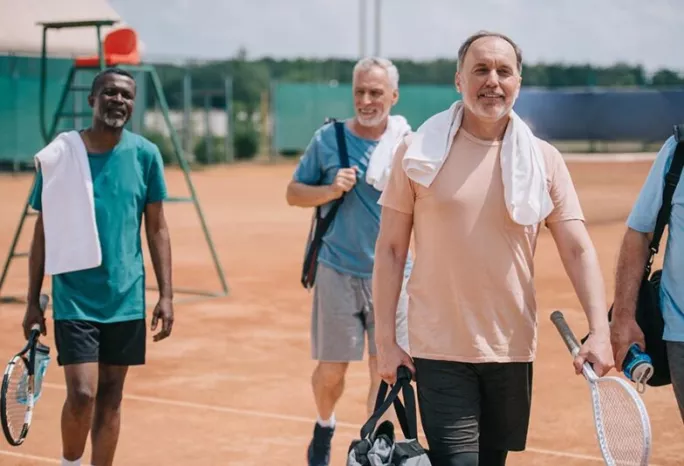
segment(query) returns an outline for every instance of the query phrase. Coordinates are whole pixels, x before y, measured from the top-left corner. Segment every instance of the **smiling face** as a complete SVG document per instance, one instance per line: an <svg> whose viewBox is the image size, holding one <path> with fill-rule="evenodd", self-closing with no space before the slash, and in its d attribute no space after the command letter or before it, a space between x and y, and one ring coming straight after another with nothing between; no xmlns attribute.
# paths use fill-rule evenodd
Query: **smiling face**
<svg viewBox="0 0 684 466"><path fill-rule="evenodd" d="M123 127L128 121L133 113L136 88L135 81L127 76L112 73L104 75L100 78L100 82L96 84L92 94L89 97L89 103L93 110L93 114L94 120L101 122L107 127L113 129L118 129Z"/></svg>
<svg viewBox="0 0 684 466"><path fill-rule="evenodd" d="M462 99L467 110L481 120L493 122L507 116L512 109L519 92L522 78L518 69L517 58L515 50L509 42L499 37L491 36L477 39L470 46L456 75L456 86L462 95Z"/></svg>
<svg viewBox="0 0 684 466"><path fill-rule="evenodd" d="M374 127L383 124L390 112L392 107L398 100L398 91L391 84L387 71L383 68L379 66L373 66L367 69L360 69L354 74L353 81L354 106L357 120L360 125L366 127Z"/></svg>

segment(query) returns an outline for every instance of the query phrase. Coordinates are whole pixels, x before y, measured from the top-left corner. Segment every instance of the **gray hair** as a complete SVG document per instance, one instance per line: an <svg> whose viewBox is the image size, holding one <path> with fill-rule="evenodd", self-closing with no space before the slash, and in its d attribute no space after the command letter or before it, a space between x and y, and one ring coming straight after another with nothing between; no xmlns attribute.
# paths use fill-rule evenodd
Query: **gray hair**
<svg viewBox="0 0 684 466"><path fill-rule="evenodd" d="M490 31L478 31L478 32L468 37L459 48L458 53L458 58L457 69L460 69L463 63L468 50L473 43L480 38L491 37L497 37L506 41L513 47L516 55L516 61L518 72L522 72L522 51L518 45L514 41L504 34Z"/></svg>
<svg viewBox="0 0 684 466"><path fill-rule="evenodd" d="M399 73L397 67L388 59L376 57L366 57L358 61L353 68L353 73L355 76L358 71L367 71L375 67L379 67L385 70L389 78L390 84L393 89L398 89L399 83Z"/></svg>

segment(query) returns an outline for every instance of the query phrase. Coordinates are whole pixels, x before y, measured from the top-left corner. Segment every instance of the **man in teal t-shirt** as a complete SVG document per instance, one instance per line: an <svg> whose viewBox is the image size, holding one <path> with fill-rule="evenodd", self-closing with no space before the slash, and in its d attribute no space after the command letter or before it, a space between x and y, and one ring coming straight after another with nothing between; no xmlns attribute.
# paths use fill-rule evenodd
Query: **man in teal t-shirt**
<svg viewBox="0 0 684 466"><path fill-rule="evenodd" d="M88 434L92 425L92 458L89 464L111 464L115 453L120 423L120 405L128 366L144 364L146 348L145 299L145 273L140 234L143 218L152 261L160 291L160 299L153 313L151 326L154 331L160 319L163 327L153 340L158 341L171 334L173 318L170 243L162 202L167 195L161 156L158 147L144 138L124 129L133 112L136 84L131 74L112 67L96 75L88 98L93 111L92 127L79 132L86 149L92 181L95 217L102 258L101 264L96 267L53 275L52 284L54 330L58 364L64 367L68 393L62 414L63 465L80 465ZM43 192L44 174L39 168L29 204L39 212L30 252L28 304L23 328L27 335L32 324L39 323L45 335L45 322L38 305L45 267L46 245L43 223Z"/></svg>

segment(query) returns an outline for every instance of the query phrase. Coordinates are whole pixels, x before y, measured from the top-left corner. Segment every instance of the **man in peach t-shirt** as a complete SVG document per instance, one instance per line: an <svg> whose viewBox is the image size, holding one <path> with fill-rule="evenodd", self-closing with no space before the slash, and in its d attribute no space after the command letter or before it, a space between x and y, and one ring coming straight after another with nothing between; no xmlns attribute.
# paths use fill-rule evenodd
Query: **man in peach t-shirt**
<svg viewBox="0 0 684 466"><path fill-rule="evenodd" d="M415 374L423 428L427 438L433 466L505 465L508 452L525 450L531 403L532 365L536 350L537 338L533 259L538 233L543 222L551 231L561 258L589 321L590 335L574 362L577 374L585 360L591 362L599 376L613 368L604 285L595 250L586 229L580 204L568 171L559 152L547 142L533 138L543 156L546 184L553 207L542 223L526 225L514 222L506 207L500 155L502 142L521 84L522 54L515 43L503 35L484 32L471 36L460 48L456 84L463 98L463 118L443 165L428 188L408 177L402 163L412 136L408 136L398 149L388 184L379 202L383 206L373 279L379 375L392 384L399 365L408 366ZM403 270L412 231L415 237L415 263L408 287L410 356L395 342L395 311L402 284Z"/></svg>

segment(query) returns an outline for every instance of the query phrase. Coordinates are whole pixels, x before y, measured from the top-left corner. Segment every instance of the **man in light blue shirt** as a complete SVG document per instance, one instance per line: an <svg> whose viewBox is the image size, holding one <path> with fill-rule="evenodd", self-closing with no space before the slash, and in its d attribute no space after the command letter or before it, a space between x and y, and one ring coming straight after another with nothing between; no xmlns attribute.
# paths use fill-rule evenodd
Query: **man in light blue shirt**
<svg viewBox="0 0 684 466"><path fill-rule="evenodd" d="M401 124L395 122L399 117L390 117L390 111L398 99L398 70L389 60L368 57L355 65L353 76L353 93L355 116L343 123L344 140L347 148L350 168L341 168L335 125L329 122L317 130L299 163L287 190L287 204L308 208L321 206L325 216L331 203L344 195L344 199L323 239L318 256L313 301L311 333L313 359L319 361L311 379L318 415L308 453L308 466L327 466L330 462L331 442L335 427L334 409L343 392L345 376L349 362L363 360L366 336L368 341L369 367L371 380L367 403L368 415L372 410L381 379L377 373L373 300L371 294L376 241L379 231L381 207L378 203L382 187L371 171L371 177L367 176L375 152L381 142L400 138L403 130L395 131ZM406 320L407 294L403 291L397 312L397 339L408 349ZM385 154L389 168L392 156L380 149L376 152ZM391 143L382 145L387 151L397 144Z"/></svg>
<svg viewBox="0 0 684 466"><path fill-rule="evenodd" d="M621 247L617 270L613 320L611 329L616 368L621 368L628 349L634 342L644 348L644 336L635 319L638 293L644 269L649 253L649 244L654 231L659 210L661 206L666 175L672 163L677 141L673 135L664 143L652 166L627 222L627 229ZM664 256L660 292L660 302L664 323L663 338L666 342L672 383L684 423L684 182L680 181L674 192L668 227L668 236Z"/></svg>

